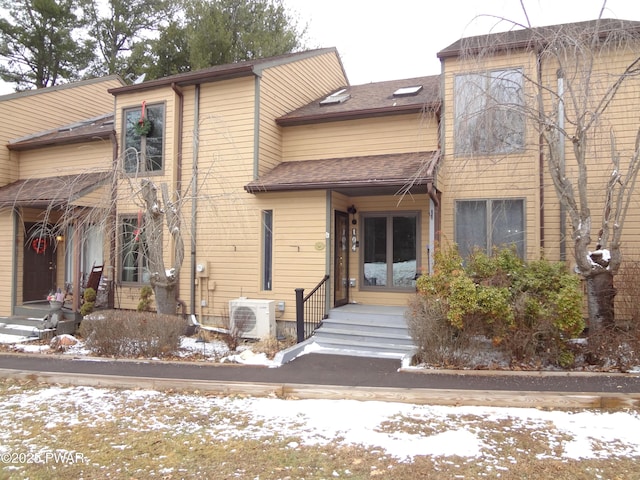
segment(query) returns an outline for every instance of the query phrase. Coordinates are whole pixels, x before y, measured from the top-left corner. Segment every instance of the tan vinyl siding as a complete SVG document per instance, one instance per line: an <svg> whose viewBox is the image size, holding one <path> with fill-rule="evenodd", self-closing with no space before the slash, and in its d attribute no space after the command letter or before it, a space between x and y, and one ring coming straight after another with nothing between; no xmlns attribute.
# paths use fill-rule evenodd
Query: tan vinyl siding
<svg viewBox="0 0 640 480"><path fill-rule="evenodd" d="M0 143L6 145L9 141L28 135L44 131L113 111L114 99L106 90L123 85L120 81L113 77L109 77L101 80L94 80L73 84L0 97ZM7 184L18 179L19 174L16 163L12 156L16 155L3 147L0 151L0 186Z"/></svg>
<svg viewBox="0 0 640 480"><path fill-rule="evenodd" d="M295 288L310 289L320 281L325 272L326 258L325 236L326 197L324 192L308 192L303 196L293 193L248 195L244 198L237 197L238 204L242 203L243 209L226 205L218 210L223 214L227 212L235 216L236 220L222 224L202 218L199 223L205 223L212 231L207 231L204 226L200 235L197 250L197 262L208 265L207 279L199 279L199 284L196 288L196 304L200 305L204 299L206 306L202 310L203 315L211 321L224 315L229 301L241 296L286 302L287 307L280 320L295 320ZM273 290L267 291L261 289L262 258L261 253L262 224L262 210L273 210Z"/></svg>
<svg viewBox="0 0 640 480"><path fill-rule="evenodd" d="M19 152L20 179L43 178L55 176L69 175L111 170L113 163L113 151L110 140L102 140L76 144L56 146Z"/></svg>
<svg viewBox="0 0 640 480"><path fill-rule="evenodd" d="M426 151L436 150L438 145L437 123L431 114L417 114L402 115L336 122L331 122L285 128L283 136L285 145L283 155L283 161L311 160L355 156L377 155L391 153Z"/></svg>
<svg viewBox="0 0 640 480"><path fill-rule="evenodd" d="M523 199L525 207L525 240L526 254L528 258L538 258L540 254L539 249L539 214L540 210L539 193L539 161L537 135L533 128L525 127L525 149L507 154L473 155L455 155L454 96L453 89L455 75L473 72L513 68L524 68L524 75L531 74L529 67L531 59L525 55L513 55L508 57L501 55L479 63L448 60L445 65L445 79L444 83L445 105L444 129L446 133L444 141L445 146L439 174L446 186L441 203L442 218L441 244L452 246L455 242L455 205L457 200L512 199ZM535 94L525 86L525 95Z"/></svg>
<svg viewBox="0 0 640 480"><path fill-rule="evenodd" d="M320 56L316 56L293 63L267 69L260 80L260 175L273 168L282 159L282 128L275 123L275 119L331 92L348 84L336 53L332 52Z"/></svg>

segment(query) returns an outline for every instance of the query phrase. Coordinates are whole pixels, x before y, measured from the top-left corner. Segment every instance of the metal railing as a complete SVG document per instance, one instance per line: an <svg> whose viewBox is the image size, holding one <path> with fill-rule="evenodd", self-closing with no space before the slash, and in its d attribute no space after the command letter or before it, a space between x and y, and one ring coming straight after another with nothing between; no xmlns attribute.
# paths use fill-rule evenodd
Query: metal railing
<svg viewBox="0 0 640 480"><path fill-rule="evenodd" d="M325 296L326 288L326 283L330 275L326 275L310 293L305 296L303 287L295 289L296 297L296 319L297 341L299 343L310 337L313 333L327 317L326 310L326 300Z"/></svg>

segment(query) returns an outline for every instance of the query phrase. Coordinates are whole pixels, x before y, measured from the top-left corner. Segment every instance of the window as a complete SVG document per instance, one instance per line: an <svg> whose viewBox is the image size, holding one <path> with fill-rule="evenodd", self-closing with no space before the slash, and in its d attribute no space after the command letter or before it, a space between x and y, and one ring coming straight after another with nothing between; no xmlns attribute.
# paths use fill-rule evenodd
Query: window
<svg viewBox="0 0 640 480"><path fill-rule="evenodd" d="M120 278L122 282L143 283L148 283L150 278L148 268L148 253L143 229L141 227L139 218L122 218L121 233L121 269Z"/></svg>
<svg viewBox="0 0 640 480"><path fill-rule="evenodd" d="M481 73L459 75L455 76L454 93L455 123L454 127L455 141L455 153L459 155L508 153L524 148L524 129L525 121L524 112L523 73L521 69L510 69Z"/></svg>
<svg viewBox="0 0 640 480"><path fill-rule="evenodd" d="M387 215L369 215L363 217L364 229L364 279L363 286L368 287L380 287L402 289L415 288L415 279L417 271L418 221L418 214L395 215L389 214Z"/></svg>
<svg viewBox="0 0 640 480"><path fill-rule="evenodd" d="M140 135L135 129L141 118L142 111L141 107L124 110L123 118L124 126L124 169L126 173L149 172L159 171L163 169L164 127L164 104L145 106L145 118L150 121L151 129L146 135Z"/></svg>
<svg viewBox="0 0 640 480"><path fill-rule="evenodd" d="M503 247L515 245L518 255L524 259L524 200L478 200L474 201L456 201L456 241L461 255L466 259L475 248L481 248L489 254L494 247Z"/></svg>
<svg viewBox="0 0 640 480"><path fill-rule="evenodd" d="M262 290L272 290L272 278L273 256L273 210L266 210L262 212L262 256L263 260L262 273Z"/></svg>

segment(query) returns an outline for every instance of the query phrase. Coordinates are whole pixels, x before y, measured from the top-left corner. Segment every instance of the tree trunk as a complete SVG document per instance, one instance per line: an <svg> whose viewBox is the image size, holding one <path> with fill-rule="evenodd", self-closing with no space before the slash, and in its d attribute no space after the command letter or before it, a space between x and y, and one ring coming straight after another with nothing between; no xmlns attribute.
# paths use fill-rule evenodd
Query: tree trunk
<svg viewBox="0 0 640 480"><path fill-rule="evenodd" d="M588 327L591 333L600 330L605 327L611 327L614 323L614 300L616 293L613 280L614 276L612 272L602 268L586 278L589 319Z"/></svg>
<svg viewBox="0 0 640 480"><path fill-rule="evenodd" d="M177 301L175 284L161 285L156 284L154 287L154 291L156 304L157 313L162 314L176 315L177 309Z"/></svg>

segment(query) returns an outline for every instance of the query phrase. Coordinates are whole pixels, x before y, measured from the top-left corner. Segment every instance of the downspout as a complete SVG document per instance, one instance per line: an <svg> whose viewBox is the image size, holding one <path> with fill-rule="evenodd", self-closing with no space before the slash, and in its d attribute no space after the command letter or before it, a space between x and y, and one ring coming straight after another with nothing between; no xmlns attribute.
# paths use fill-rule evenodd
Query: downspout
<svg viewBox="0 0 640 480"><path fill-rule="evenodd" d="M259 178L259 161L260 139L260 100L261 76L256 72L254 107L255 105L254 124L254 140L253 179L256 180Z"/></svg>
<svg viewBox="0 0 640 480"><path fill-rule="evenodd" d="M176 165L176 193L178 197L178 201L182 199L182 175L183 161L182 157L183 153L183 134L184 96L182 91L174 81L171 85L172 90L174 91L178 98L177 146ZM186 305L184 300L180 299L180 283L179 280L176 284L176 301L181 307L181 311L183 315L186 314Z"/></svg>
<svg viewBox="0 0 640 480"><path fill-rule="evenodd" d="M561 68L557 73L558 107L558 149L560 174L564 179L565 173L565 138L564 131L565 121L564 98L564 74ZM564 262L566 258L566 209L563 203L560 202L560 260Z"/></svg>
<svg viewBox="0 0 640 480"><path fill-rule="evenodd" d="M197 222L198 165L199 147L199 117L200 95L200 84L196 84L194 94L194 130L192 143L193 143L192 188L191 186L192 193L191 234L191 249L190 296L190 302L191 314L195 314L196 292L195 293L196 270L196 244Z"/></svg>

